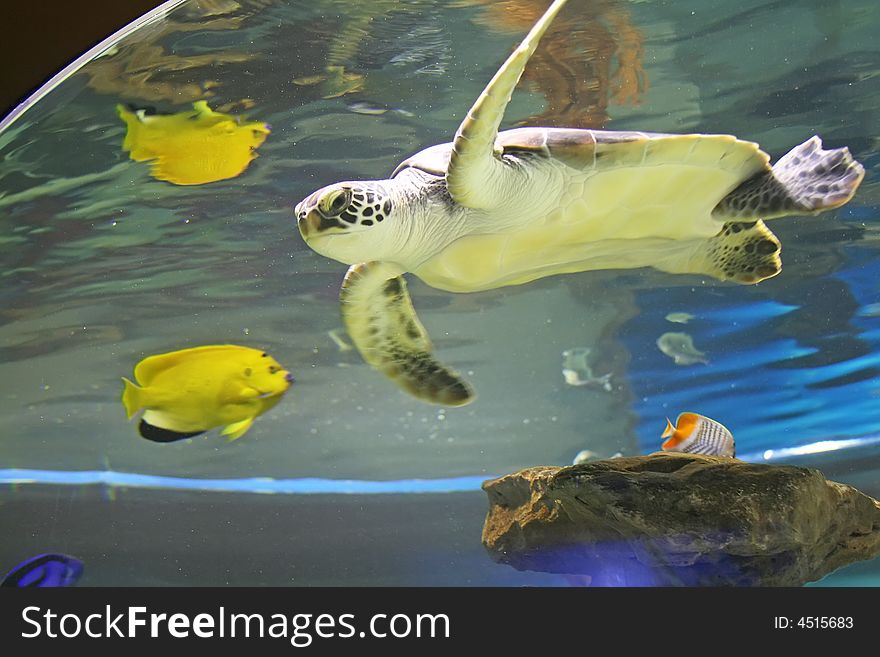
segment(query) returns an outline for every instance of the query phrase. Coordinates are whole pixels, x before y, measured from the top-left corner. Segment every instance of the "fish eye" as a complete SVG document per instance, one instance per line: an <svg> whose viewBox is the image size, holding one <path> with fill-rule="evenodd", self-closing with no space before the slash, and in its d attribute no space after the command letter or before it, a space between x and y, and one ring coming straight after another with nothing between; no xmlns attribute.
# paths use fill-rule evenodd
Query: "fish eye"
<svg viewBox="0 0 880 657"><path fill-rule="evenodd" d="M348 207L350 200L350 191L343 189L338 189L329 192L321 198L318 204L319 208L326 217L337 216Z"/></svg>
<svg viewBox="0 0 880 657"><path fill-rule="evenodd" d="M248 377L252 375L252 369L250 368L246 368L244 371L245 376L249 376Z"/></svg>
<svg viewBox="0 0 880 657"><path fill-rule="evenodd" d="M269 372L270 374L274 374L278 372L281 368L273 365L269 367Z"/></svg>

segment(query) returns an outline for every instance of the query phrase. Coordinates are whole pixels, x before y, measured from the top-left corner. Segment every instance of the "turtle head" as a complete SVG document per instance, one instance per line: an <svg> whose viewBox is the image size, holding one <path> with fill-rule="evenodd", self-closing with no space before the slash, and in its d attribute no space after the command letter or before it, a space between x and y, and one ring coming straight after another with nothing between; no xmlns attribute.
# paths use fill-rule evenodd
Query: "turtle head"
<svg viewBox="0 0 880 657"><path fill-rule="evenodd" d="M300 232L303 238L312 249L321 254L348 264L353 264L367 260L381 259L381 255L393 241L389 239L391 235L395 204L384 184L390 181L358 181L337 183L318 190L297 205L295 211Z"/></svg>

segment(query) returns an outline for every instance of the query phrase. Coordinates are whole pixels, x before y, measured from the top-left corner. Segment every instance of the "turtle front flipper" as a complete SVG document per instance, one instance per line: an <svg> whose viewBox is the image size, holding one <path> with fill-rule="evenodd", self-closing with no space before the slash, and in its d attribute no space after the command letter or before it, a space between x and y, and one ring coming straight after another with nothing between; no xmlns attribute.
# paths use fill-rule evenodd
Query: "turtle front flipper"
<svg viewBox="0 0 880 657"><path fill-rule="evenodd" d="M782 268L780 242L761 220L746 222L727 222L716 236L703 240L690 261L689 270L694 273L703 273L721 280L731 280L744 284L755 284L780 273Z"/></svg>
<svg viewBox="0 0 880 657"><path fill-rule="evenodd" d="M353 265L347 272L340 293L342 312L347 331L366 362L384 373L408 393L429 402L449 406L460 406L468 403L476 397L469 385L454 372L435 359L431 353L431 344L427 333L417 317L400 270L386 263L374 262Z"/></svg>
<svg viewBox="0 0 880 657"><path fill-rule="evenodd" d="M499 184L505 173L503 162L497 157L495 142L503 115L518 82L541 37L567 0L555 0L517 48L506 60L469 111L456 132L446 177L447 186L452 199L460 205L470 208L488 208L497 205Z"/></svg>
<svg viewBox="0 0 880 657"><path fill-rule="evenodd" d="M815 136L793 149L779 160L771 169L755 175L728 194L713 210L713 216L724 219L743 218L773 218L795 214L814 214L841 206L850 200L864 177L864 169L860 163L854 160L846 147L824 151L820 138Z"/></svg>

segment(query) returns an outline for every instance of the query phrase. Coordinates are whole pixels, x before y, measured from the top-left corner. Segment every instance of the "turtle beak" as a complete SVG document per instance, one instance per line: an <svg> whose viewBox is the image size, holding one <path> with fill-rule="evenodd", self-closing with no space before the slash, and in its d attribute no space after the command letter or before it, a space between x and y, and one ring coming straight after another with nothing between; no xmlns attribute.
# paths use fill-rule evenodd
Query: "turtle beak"
<svg viewBox="0 0 880 657"><path fill-rule="evenodd" d="M304 240L308 240L315 237L345 233L347 227L336 217L327 217L322 214L315 205L310 209L300 209L297 215L297 221L300 232Z"/></svg>
<svg viewBox="0 0 880 657"><path fill-rule="evenodd" d="M297 221L299 230L304 240L308 241L309 238L319 233L322 216L314 209L310 212L298 210L300 206L297 206Z"/></svg>
<svg viewBox="0 0 880 657"><path fill-rule="evenodd" d="M309 210L314 209L315 205L312 201L312 195L296 205L294 211L298 226L303 239L307 240L310 234L314 232L314 228L309 225L314 222L308 222Z"/></svg>

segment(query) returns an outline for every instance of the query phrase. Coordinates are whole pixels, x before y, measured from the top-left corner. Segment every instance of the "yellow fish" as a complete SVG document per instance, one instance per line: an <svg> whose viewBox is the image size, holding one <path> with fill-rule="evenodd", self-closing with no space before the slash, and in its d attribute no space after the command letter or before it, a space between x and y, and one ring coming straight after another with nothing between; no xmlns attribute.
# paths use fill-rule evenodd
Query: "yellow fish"
<svg viewBox="0 0 880 657"><path fill-rule="evenodd" d="M216 112L209 108L206 101L196 101L192 110L169 115L148 115L145 110L130 110L122 105L116 105L117 112L128 127L123 147L134 161L152 161L151 175L157 179L181 185L197 185L235 177L242 173L257 155L254 150L262 144L270 132L269 124L257 122L244 122L240 118Z"/></svg>
<svg viewBox="0 0 880 657"><path fill-rule="evenodd" d="M661 446L663 450L716 456L735 457L735 444L733 436L728 429L716 421L702 415L686 412L679 415L674 426L667 417L667 426L661 437L668 438Z"/></svg>
<svg viewBox="0 0 880 657"><path fill-rule="evenodd" d="M293 382L293 377L277 361L261 350L235 345L212 345L186 349L148 357L136 364L134 376L139 386L123 377L124 387L122 401L130 420L140 409L146 409L138 429L142 437L157 442L171 442L198 435L216 427L225 426L221 433L233 441L246 433L256 418L276 405Z"/></svg>

